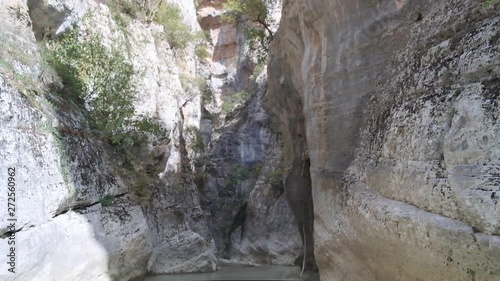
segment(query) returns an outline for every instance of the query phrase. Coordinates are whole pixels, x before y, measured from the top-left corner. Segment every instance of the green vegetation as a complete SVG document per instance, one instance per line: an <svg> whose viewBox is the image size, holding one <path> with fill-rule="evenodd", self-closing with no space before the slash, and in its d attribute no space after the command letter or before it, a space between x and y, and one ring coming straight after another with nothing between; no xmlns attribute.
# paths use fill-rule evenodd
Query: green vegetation
<svg viewBox="0 0 500 281"><path fill-rule="evenodd" d="M48 61L55 69L63 81L65 91L71 99L75 99L77 103L84 104L90 113L92 124L94 128L104 133L104 135L114 141L114 137L119 135L126 131L134 114L135 84L133 67L119 51L108 51L102 44L101 36L94 34L88 34L79 41L78 28L73 28L69 33L54 41L50 41L47 45L49 52Z"/></svg>
<svg viewBox="0 0 500 281"><path fill-rule="evenodd" d="M196 76L198 77L189 77L191 76L181 74L180 77L180 81L183 89L187 92L197 93L196 92L196 88L201 94L201 100L203 104L207 104L212 102L214 100L214 96L212 90L212 89L208 83L208 81L202 77Z"/></svg>
<svg viewBox="0 0 500 281"><path fill-rule="evenodd" d="M124 145L129 147L134 145L143 144L147 142L149 138L163 138L167 137L168 132L162 127L157 119L148 117L146 117L139 120L130 121L129 130L122 133L116 134L112 140L113 144L119 144Z"/></svg>
<svg viewBox="0 0 500 281"><path fill-rule="evenodd" d="M202 104L208 104L214 101L214 95L211 88L208 84L207 80L203 79L197 84L199 89L201 92L201 98Z"/></svg>
<svg viewBox="0 0 500 281"><path fill-rule="evenodd" d="M168 42L173 49L181 53L190 44L195 43L195 54L201 61L211 56L206 47L206 41L208 41L208 35L204 32L194 32L191 27L184 23L180 9L176 4L170 3L164 0L144 0L147 2L154 2L155 4L149 4L149 6L153 6L155 8L149 8L147 13L151 16L154 21L164 27L164 33Z"/></svg>
<svg viewBox="0 0 500 281"><path fill-rule="evenodd" d="M147 117L140 120L135 121L134 123L134 127L136 128L141 132L146 132L151 134L154 135L163 137L167 134L166 130L160 125L158 120L157 120L153 118Z"/></svg>
<svg viewBox="0 0 500 281"><path fill-rule="evenodd" d="M244 28L249 44L250 49L256 52L259 63L267 61L267 56L269 43L272 41L274 35L270 28L267 8L264 2L266 0L229 0L223 5L226 12L223 16L226 20L232 20L237 22Z"/></svg>
<svg viewBox="0 0 500 281"><path fill-rule="evenodd" d="M125 27L127 23L127 17L141 20L147 23L155 22L164 27L164 34L171 47L175 50L181 53L190 43L196 43L195 54L202 60L209 57L209 53L206 48L204 43L207 39L206 34L202 32L198 33L194 32L189 25L185 24L183 20L180 8L176 4L163 0L103 0L110 9L115 23L120 27Z"/></svg>
<svg viewBox="0 0 500 281"><path fill-rule="evenodd" d="M270 184L272 188L277 188L281 186L282 184L283 171L282 169L278 167L278 168L270 172L266 173L266 182Z"/></svg>
<svg viewBox="0 0 500 281"><path fill-rule="evenodd" d="M250 170L238 164L236 164L231 166L225 182L226 187L231 187L236 185L240 182L249 179L252 174Z"/></svg>
<svg viewBox="0 0 500 281"><path fill-rule="evenodd" d="M209 89L208 87L203 90L202 91L201 100L202 98L202 104L207 104L211 103L214 99L213 93L210 88Z"/></svg>
<svg viewBox="0 0 500 281"><path fill-rule="evenodd" d="M252 75L249 78L255 81L257 79L258 75L262 73L265 69L267 65L265 60L259 59L257 64L252 71Z"/></svg>
<svg viewBox="0 0 500 281"><path fill-rule="evenodd" d="M205 185L207 181L210 176L208 173L199 171L201 172L196 172L192 174L193 180L196 185L201 187Z"/></svg>
<svg viewBox="0 0 500 281"><path fill-rule="evenodd" d="M242 90L234 94L235 95L227 96L223 97L222 111L225 115L233 111L235 107L236 106L243 103L246 99L248 95L247 92Z"/></svg>
<svg viewBox="0 0 500 281"><path fill-rule="evenodd" d="M189 137L193 151L201 153L205 150L205 144L203 140L202 134L199 128L192 126L188 126L185 131L186 131L186 135Z"/></svg>
<svg viewBox="0 0 500 281"><path fill-rule="evenodd" d="M140 17L140 9L133 0L104 0L104 2L109 8L112 15L113 19L117 26L123 29L127 26L127 20L128 22L127 16L130 18L135 19Z"/></svg>
<svg viewBox="0 0 500 281"><path fill-rule="evenodd" d="M483 9L491 9L495 7L496 5L500 3L500 0L484 0L483 5L482 4Z"/></svg>
<svg viewBox="0 0 500 281"><path fill-rule="evenodd" d="M132 0L105 0L104 2L110 9L113 14L119 14L119 13L128 15L132 18L136 18L139 16L140 10L139 6Z"/></svg>
<svg viewBox="0 0 500 281"><path fill-rule="evenodd" d="M150 200L150 193L149 191L154 185L159 184L158 180L144 173L144 171L133 171L132 175L129 174L128 179L128 183L130 183L131 190L133 194L139 203L144 207L149 206ZM128 178L125 175L124 178Z"/></svg>
<svg viewBox="0 0 500 281"><path fill-rule="evenodd" d="M163 26L166 39L169 43L172 48L179 50L181 50L185 48L192 42L197 38L189 26L184 23L182 18L180 9L177 5L169 3L165 1L161 1L158 9L155 14L154 21Z"/></svg>
<svg viewBox="0 0 500 281"><path fill-rule="evenodd" d="M208 173L201 171L196 171L186 170L179 173L171 173L168 177L170 183L169 187L179 193L184 194L185 190L194 184L199 187L203 186L206 182L210 176Z"/></svg>
<svg viewBox="0 0 500 281"><path fill-rule="evenodd" d="M134 108L136 81L135 77L136 73L127 58L118 50L109 51L102 43L101 36L97 34L89 33L80 36L76 26L71 31L59 38L47 43L46 59L53 67L61 78L64 85L63 94L76 104L88 111L90 122L92 129L100 132L114 144L122 144L131 145L143 142L150 136L163 137L166 133L156 120L152 118L134 119Z"/></svg>
<svg viewBox="0 0 500 281"><path fill-rule="evenodd" d="M130 192L141 205L146 208L150 203L151 194L150 190L157 185L162 184L160 179L157 176L164 168L150 165L144 165L144 160L137 159L135 155L129 151L122 151L120 154L125 156L119 164L113 167L116 173L120 175L123 180L129 186Z"/></svg>
<svg viewBox="0 0 500 281"><path fill-rule="evenodd" d="M257 178L262 170L263 168L263 164L261 163L256 163L252 168L252 176L255 178Z"/></svg>
<svg viewBox="0 0 500 281"><path fill-rule="evenodd" d="M60 169L66 188L70 189L70 173L69 160L67 156L66 147L63 141L63 137L61 133L57 128L53 127L49 120L41 123L36 124L37 130L52 134L54 140L59 150L58 155L59 155Z"/></svg>
<svg viewBox="0 0 500 281"><path fill-rule="evenodd" d="M98 202L104 207L108 207L112 205L114 200L113 196L110 195L106 195L100 199L99 200Z"/></svg>
<svg viewBox="0 0 500 281"><path fill-rule="evenodd" d="M206 44L201 43L199 44L197 44L195 48L195 54L200 60L204 60L210 57L210 54L205 45Z"/></svg>

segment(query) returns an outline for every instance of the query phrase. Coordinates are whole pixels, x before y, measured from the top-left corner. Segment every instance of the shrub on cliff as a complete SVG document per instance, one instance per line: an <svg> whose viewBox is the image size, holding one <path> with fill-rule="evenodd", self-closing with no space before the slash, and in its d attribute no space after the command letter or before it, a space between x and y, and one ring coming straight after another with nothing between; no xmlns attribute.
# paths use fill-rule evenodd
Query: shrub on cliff
<svg viewBox="0 0 500 281"><path fill-rule="evenodd" d="M176 4L167 2L166 0L103 0L110 9L116 24L122 27L126 26L127 18L138 19L147 23L154 22L164 27L164 32L165 38L174 50L182 51L191 43L196 43L196 55L203 60L209 55L203 44L206 39L203 34L199 34L193 31L190 26L184 23L181 10Z"/></svg>
<svg viewBox="0 0 500 281"><path fill-rule="evenodd" d="M259 63L268 59L267 58L268 46L274 35L270 27L268 16L268 11L265 0L228 0L224 5L225 13L222 17L227 20L232 20L238 22L244 29L248 40L249 46L252 51L255 51L258 58Z"/></svg>
<svg viewBox="0 0 500 281"><path fill-rule="evenodd" d="M134 119L135 110L134 106L136 86L135 73L134 68L123 53L115 49L109 50L103 45L101 36L89 31L79 35L78 28L74 28L66 34L47 43L47 50L46 59L55 69L62 80L64 85L63 91L67 97L86 109L92 128L103 133L113 144L131 144L144 142L148 134L163 138L166 134L158 123L151 118Z"/></svg>
<svg viewBox="0 0 500 281"><path fill-rule="evenodd" d="M223 98L223 102L221 110L224 114L228 114L234 110L236 106L243 104L246 100L248 96L248 94L246 91L242 90L232 95L224 96Z"/></svg>
<svg viewBox="0 0 500 281"><path fill-rule="evenodd" d="M163 1L159 5L158 10L155 12L154 21L160 24L164 27L164 32L167 40L172 48L181 50L187 47L196 37L189 26L183 22L183 21L180 9L177 5Z"/></svg>
<svg viewBox="0 0 500 281"><path fill-rule="evenodd" d="M90 113L92 123L95 128L105 133L106 136L111 137L125 130L134 113L134 99L135 83L133 78L134 68L118 50L108 51L102 44L102 38L96 34L87 33L79 39L78 28L73 28L70 32L55 40L48 43L49 56L48 60L62 78L66 92L76 99L84 103L85 107Z"/></svg>
<svg viewBox="0 0 500 281"><path fill-rule="evenodd" d="M195 55L202 61L210 57L210 53L207 49L207 47L203 44L197 44L195 48Z"/></svg>
<svg viewBox="0 0 500 281"><path fill-rule="evenodd" d="M495 7L495 5L499 4L500 2L500 0L484 0L483 4L483 8L486 9L491 9Z"/></svg>

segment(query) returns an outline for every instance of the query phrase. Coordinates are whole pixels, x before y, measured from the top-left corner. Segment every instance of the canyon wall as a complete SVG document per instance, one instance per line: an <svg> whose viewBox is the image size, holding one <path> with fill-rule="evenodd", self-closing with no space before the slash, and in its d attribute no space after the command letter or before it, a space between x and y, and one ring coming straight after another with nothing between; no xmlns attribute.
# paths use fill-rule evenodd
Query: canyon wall
<svg viewBox="0 0 500 281"><path fill-rule="evenodd" d="M219 257L235 261L270 264L292 265L301 251L301 241L294 217L285 199L282 181L283 163L281 134L272 123L262 105L262 98L267 88L267 77L264 66L259 68L255 53L250 50L244 28L236 22L222 19L224 1L199 1L197 7L200 26L208 34L213 47L208 73L212 91L210 99L204 99L201 131L208 143L204 151L205 160L202 169L208 178L199 187L201 194L202 204L217 246ZM269 1L268 6L271 12L268 19L274 32L280 19L280 1Z"/></svg>
<svg viewBox="0 0 500 281"><path fill-rule="evenodd" d="M2 116L0 130L0 168L5 171L11 167L16 168L16 226L10 228L9 213L0 211L0 251L7 254L9 237L16 236L17 274L8 274L5 256L1 259L1 280L139 280L148 272L153 274L216 271L221 257L238 262L292 264L301 251L300 236L292 213L285 200L282 182L282 141L279 132L273 129L261 100L266 88L266 76L263 69L255 70L256 63L235 23L205 23L203 14L197 16L194 1L171 1L179 6L183 22L197 35L203 29L209 33L209 42L196 41L182 50L174 49L164 35L164 26L141 18L131 10L134 6L116 6L116 1L9 0L0 2L1 43L0 56L0 101ZM59 72L47 59L47 44L67 35L72 28L77 28L80 41L87 34L98 34L106 51L120 53L134 68L134 117L155 119L162 129L161 133L139 144L116 144L91 126L87 108L78 102L75 94L63 78L67 73ZM197 6L199 13L204 8L213 6L220 19L222 3L200 1ZM197 44L207 45L209 57L203 58L195 54ZM2 210L7 210L7 192L1 192ZM242 91L247 92L243 99L233 99ZM140 1L117 1L123 5ZM274 15L279 19L279 8L275 8Z"/></svg>
<svg viewBox="0 0 500 281"><path fill-rule="evenodd" d="M162 36L162 26L129 19L127 26L121 26L116 12L104 4L93 1L3 1L0 7L2 13L1 102L4 117L2 121L2 170L13 167L17 170L16 214L17 220L15 229L8 228L7 213L2 211L2 251L7 252L7 238L15 232L18 263L15 274L9 274L2 257L2 280L134 280L143 276L147 272L158 273L214 271L217 265L215 244L203 217L195 185L187 182L180 190L173 179L177 179L184 169L183 164L188 157L183 138L183 128L199 125L200 107L199 91L186 91L181 84L182 74L195 76L196 60L191 47L189 59L179 62L169 44ZM43 45L61 35L75 25L83 32L87 30L100 35L104 46L123 55L134 66L136 86L135 116L153 118L163 127L164 134L146 143L130 147L117 145L90 127L85 111L75 103L75 93L67 93L58 73L46 61ZM7 193L3 192L0 198L7 211ZM193 3L192 15L196 19Z"/></svg>
<svg viewBox="0 0 500 281"><path fill-rule="evenodd" d="M285 191L292 201L301 201L311 192L314 205L314 236L315 256L322 280L362 281L375 280L500 280L498 262L500 258L500 210L498 206L500 190L500 125L499 120L500 64L500 20L497 7L488 7L480 1L457 0L435 1L418 0L414 1L397 0L367 1L300 0L284 1L282 22L270 49L269 76L269 89L265 98L267 106L281 123L285 142L285 169L289 171ZM310 162L311 183L302 171Z"/></svg>

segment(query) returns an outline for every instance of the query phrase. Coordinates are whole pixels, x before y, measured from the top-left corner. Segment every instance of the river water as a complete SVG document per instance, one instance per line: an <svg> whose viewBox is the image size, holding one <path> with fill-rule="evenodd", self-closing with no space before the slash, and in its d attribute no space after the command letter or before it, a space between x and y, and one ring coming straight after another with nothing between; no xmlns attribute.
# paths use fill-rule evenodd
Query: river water
<svg viewBox="0 0 500 281"><path fill-rule="evenodd" d="M150 276L145 279L145 281L197 281L220 280L269 280L284 280L297 281L301 280L308 281L319 281L319 275L315 273L304 272L303 278L300 278L300 267L284 266L260 266L256 267L242 266L224 266L218 272L208 273L180 274L162 275Z"/></svg>

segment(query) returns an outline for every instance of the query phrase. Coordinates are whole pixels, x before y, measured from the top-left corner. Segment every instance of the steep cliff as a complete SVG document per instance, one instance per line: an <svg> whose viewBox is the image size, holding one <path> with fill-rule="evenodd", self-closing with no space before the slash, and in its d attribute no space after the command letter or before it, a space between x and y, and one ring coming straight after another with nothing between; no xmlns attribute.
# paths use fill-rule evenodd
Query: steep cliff
<svg viewBox="0 0 500 281"><path fill-rule="evenodd" d="M269 82L266 104L280 122L284 137L285 167L287 171L285 192L300 223L304 223L308 247L314 243L315 256L322 280L500 280L498 262L500 258L500 211L498 207L500 154L499 95L500 80L499 25L498 7L467 0L419 1L360 1L301 0L284 2L282 22L270 49Z"/></svg>
<svg viewBox="0 0 500 281"><path fill-rule="evenodd" d="M11 227L8 212L0 212L1 253L9 253L9 238L16 237L16 274L5 274L9 265L1 259L1 280L137 280L147 274L215 271L220 258L252 263L292 264L301 251L300 236L292 213L285 199L281 175L283 170L282 139L262 107L267 77L247 45L246 38L235 22L221 22L222 2L212 1L190 1L164 1L164 6L154 6L161 1L120 1L10 0L0 3L1 42L0 57L0 102L1 108L0 147L1 169L15 168L16 172L16 225ZM278 1L270 7L274 31L280 15ZM9 194L2 191L0 198L6 211ZM166 17L152 16L160 9ZM206 39L201 29L210 35Z"/></svg>
<svg viewBox="0 0 500 281"><path fill-rule="evenodd" d="M7 213L7 191L0 196L4 210L1 215L2 221L2 250L5 254L13 244L6 244L7 236L15 237L17 262L14 275L7 271L7 265L2 258L2 280L56 280L60 279L77 280L85 279L106 280L113 278L128 280L143 275L146 271L146 263L152 249L142 208L130 197L129 188L116 172L112 158L122 159L109 145L107 141L89 130L84 117L71 101L60 95L61 83L53 70L47 67L31 29L33 22L29 16L26 2L4 1L0 5L2 16L2 57L1 86L2 124L1 128L2 150L2 170L15 169L15 213ZM114 201L113 205L105 207L101 202L104 197ZM14 229L8 226L12 217L17 218Z"/></svg>
<svg viewBox="0 0 500 281"><path fill-rule="evenodd" d="M209 99L205 99L203 106L203 119L201 128L207 140L202 168L207 179L198 186L202 196L202 204L217 246L219 256L226 259L247 262L291 265L301 251L300 239L293 215L285 200L281 177L283 170L280 132L275 129L262 105L262 98L267 88L267 75L263 73L265 68L259 67L255 54L250 50L245 32L242 26L236 22L222 19L225 1L199 1L197 6L200 25L203 30L209 34L213 48L209 66L211 92ZM280 1L268 1L269 21L275 31L280 17Z"/></svg>
<svg viewBox="0 0 500 281"><path fill-rule="evenodd" d="M188 158L183 128L199 124L200 101L199 94L186 91L181 84L182 73L195 73L196 63L194 54L178 60L165 38L161 26L129 18L105 5L94 1L2 1L0 8L2 14L1 93L2 115L2 170L12 167L16 169L16 229L8 228L7 213L2 211L2 242L15 234L17 262L16 274L9 274L2 258L2 280L131 280L139 278L149 271L155 273L207 271L216 269L215 245L202 214L194 184L187 179L180 189L177 180L187 169L184 164ZM111 139L92 125L89 115L92 109L78 99L69 79L70 74L51 64L47 58L47 47L74 28L79 29L78 41L69 41L75 49L84 46L91 48L99 58L107 58L106 53L116 55L110 63L118 63L124 58L123 66L132 65L135 73L129 78L136 83L134 90L134 119L139 120L155 120L162 129L154 135L147 133L145 141L125 139ZM83 45L79 40L85 40L89 33L99 37L98 45ZM0 198L7 210L7 192L2 192ZM2 251L7 253L8 243L2 243ZM98 61L94 64L106 67L106 61ZM149 122L142 122L144 126L155 126ZM96 68L91 77L100 75ZM107 51L99 52L101 44ZM196 19L193 4L191 13Z"/></svg>

